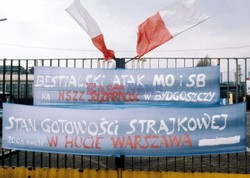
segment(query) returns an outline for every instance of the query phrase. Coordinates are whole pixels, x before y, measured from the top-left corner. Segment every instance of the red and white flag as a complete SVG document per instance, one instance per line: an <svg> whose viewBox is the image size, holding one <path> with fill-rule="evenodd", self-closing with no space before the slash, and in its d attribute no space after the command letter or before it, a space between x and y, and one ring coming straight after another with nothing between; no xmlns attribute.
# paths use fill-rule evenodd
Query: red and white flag
<svg viewBox="0 0 250 178"><path fill-rule="evenodd" d="M173 4L166 8L158 12L154 15L145 20L142 24L140 24L138 28L139 32L138 31L137 48L137 57L141 57L148 52L154 49L164 43L183 32L201 23L210 17L204 13L200 10L196 0L175 0Z"/></svg>
<svg viewBox="0 0 250 178"><path fill-rule="evenodd" d="M107 48L104 41L104 37L98 25L91 15L88 12L82 5L80 1L81 0L74 0L74 1L66 10L72 17L83 29L90 37L93 43L103 54L105 59L107 60L112 59L116 56L114 56L114 51L112 50L107 49Z"/></svg>

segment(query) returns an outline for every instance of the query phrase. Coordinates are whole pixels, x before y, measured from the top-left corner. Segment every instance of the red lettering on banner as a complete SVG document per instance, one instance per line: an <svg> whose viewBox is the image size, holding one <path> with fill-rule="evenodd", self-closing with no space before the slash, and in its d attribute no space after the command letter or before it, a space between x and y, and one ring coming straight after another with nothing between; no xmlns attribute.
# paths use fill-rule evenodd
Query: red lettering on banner
<svg viewBox="0 0 250 178"><path fill-rule="evenodd" d="M93 89L96 88L96 83L88 83L87 86L87 95L91 95L96 93L97 92Z"/></svg>
<svg viewBox="0 0 250 178"><path fill-rule="evenodd" d="M82 91L80 91L80 94L79 101L84 101L84 92Z"/></svg>
<svg viewBox="0 0 250 178"><path fill-rule="evenodd" d="M139 135L135 135L134 148L137 149L137 144L138 146L138 147L142 149L142 145L141 147L140 142L142 141L142 137Z"/></svg>
<svg viewBox="0 0 250 178"><path fill-rule="evenodd" d="M87 146L86 141L88 138L89 137L85 137L85 139L84 137L82 141L81 139L82 145L85 149L90 149L91 147L92 146Z"/></svg>
<svg viewBox="0 0 250 178"><path fill-rule="evenodd" d="M131 149L134 149L134 147L130 136L128 136L127 139L125 146L125 147L130 146Z"/></svg>
<svg viewBox="0 0 250 178"><path fill-rule="evenodd" d="M86 137L70 136L66 135L65 138L65 146L63 147L68 148L68 147L72 148L76 148L93 149L101 149L100 143L103 138L104 137Z"/></svg>
<svg viewBox="0 0 250 178"><path fill-rule="evenodd" d="M65 148L69 147L68 146L68 143L72 149L73 147L73 138L70 140L68 140L68 135L66 135L65 138Z"/></svg>
<svg viewBox="0 0 250 178"><path fill-rule="evenodd" d="M125 139L123 136L121 140L121 137L115 137L117 138L111 137L111 140L114 148L121 147L119 148L124 148Z"/></svg>
<svg viewBox="0 0 250 178"><path fill-rule="evenodd" d="M95 148L97 149L101 149L100 144L101 139L103 139L103 137L97 137L95 144Z"/></svg>
<svg viewBox="0 0 250 178"><path fill-rule="evenodd" d="M89 95L91 97L87 100L90 102L97 102L101 103L106 102L135 102L139 101L138 95L136 94L119 93L97 93Z"/></svg>
<svg viewBox="0 0 250 178"><path fill-rule="evenodd" d="M101 85L97 86L98 90L97 88L97 93L101 93L101 94L105 93L104 87Z"/></svg>
<svg viewBox="0 0 250 178"><path fill-rule="evenodd" d="M171 135L169 137L170 142L170 146L173 147L175 144L176 142L176 146L179 147L181 143L182 139L182 135L178 136L179 137L175 136L174 137L173 139Z"/></svg>
<svg viewBox="0 0 250 178"><path fill-rule="evenodd" d="M47 140L50 147L55 146L53 147L57 147L58 141L58 136L53 137L55 136L50 137L52 138L47 137Z"/></svg>
<svg viewBox="0 0 250 178"><path fill-rule="evenodd" d="M167 139L165 135L162 135L161 144L160 142L160 147L165 146L167 149L168 147L168 143Z"/></svg>
<svg viewBox="0 0 250 178"><path fill-rule="evenodd" d="M159 137L156 135L154 135L150 138L152 138L153 142L150 147L150 148L157 149L155 148L160 148L158 144L157 146L157 143L156 143Z"/></svg>
<svg viewBox="0 0 250 178"><path fill-rule="evenodd" d="M71 101L71 97L72 99L71 95L71 91L66 91L66 101Z"/></svg>
<svg viewBox="0 0 250 178"><path fill-rule="evenodd" d="M82 91L59 91L59 101L84 101L84 92Z"/></svg>
<svg viewBox="0 0 250 178"><path fill-rule="evenodd" d="M106 102L135 102L139 100L138 94L134 94L128 93L125 91L125 87L122 85L107 85L106 88L101 85L97 85L94 83L90 83L88 84L87 85L87 95L89 95L91 97L87 100L90 102L97 102L101 103Z"/></svg>
<svg viewBox="0 0 250 178"><path fill-rule="evenodd" d="M184 147L185 143L189 144L190 149L192 146L192 142L190 136L187 134L185 134L184 137L184 141L182 143L182 147Z"/></svg>
<svg viewBox="0 0 250 178"><path fill-rule="evenodd" d="M162 135L150 135L142 136L138 135L132 136L110 137L111 141L113 145L113 148L127 148L127 147L131 149L145 149L149 148L152 149L169 148L180 147L189 146L191 149L192 145L191 137L187 134L183 135L174 135L176 136L168 135L170 136Z"/></svg>
<svg viewBox="0 0 250 178"><path fill-rule="evenodd" d="M107 91L105 92L109 93L113 93L113 85L107 85L106 89Z"/></svg>
<svg viewBox="0 0 250 178"><path fill-rule="evenodd" d="M146 145L142 146L143 149L145 149L149 147L150 146L149 141L151 137L151 135L147 135L144 137Z"/></svg>
<svg viewBox="0 0 250 178"><path fill-rule="evenodd" d="M96 83L88 83L87 86L87 90L86 95L89 95L88 102L96 102L100 103L111 102L135 102L139 101L139 97L138 94L133 93L129 93L125 91L125 87L122 85L106 85L108 86L104 87L101 85L96 85ZM83 102L84 100L84 96L85 92L83 91L58 91L59 101L71 101L75 102L79 101Z"/></svg>
<svg viewBox="0 0 250 178"><path fill-rule="evenodd" d="M77 91L73 91L73 95L74 95L72 100L75 101L79 100L78 99L77 96L78 92Z"/></svg>
<svg viewBox="0 0 250 178"><path fill-rule="evenodd" d="M76 148L81 148L81 144L79 145L78 146L77 140L77 136L75 136L75 138L74 143Z"/></svg>
<svg viewBox="0 0 250 178"><path fill-rule="evenodd" d="M63 102L64 98L64 91L59 91L59 100L62 100Z"/></svg>

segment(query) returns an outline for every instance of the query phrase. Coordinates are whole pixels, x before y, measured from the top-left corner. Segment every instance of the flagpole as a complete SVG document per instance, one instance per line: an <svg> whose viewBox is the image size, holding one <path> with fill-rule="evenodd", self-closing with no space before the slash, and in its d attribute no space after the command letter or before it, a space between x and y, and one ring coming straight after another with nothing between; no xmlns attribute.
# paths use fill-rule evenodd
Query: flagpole
<svg viewBox="0 0 250 178"><path fill-rule="evenodd" d="M123 69L125 69L125 58L118 58L114 57L114 59L116 62L116 68Z"/></svg>
<svg viewBox="0 0 250 178"><path fill-rule="evenodd" d="M8 19L6 18L2 18L4 19L0 19L0 21L6 21Z"/></svg>

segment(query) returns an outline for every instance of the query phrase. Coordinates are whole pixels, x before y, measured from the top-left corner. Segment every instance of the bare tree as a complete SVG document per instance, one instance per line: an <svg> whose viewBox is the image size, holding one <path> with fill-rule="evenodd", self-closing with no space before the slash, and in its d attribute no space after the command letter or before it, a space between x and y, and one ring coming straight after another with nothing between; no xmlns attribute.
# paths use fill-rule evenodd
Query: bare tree
<svg viewBox="0 0 250 178"><path fill-rule="evenodd" d="M206 58L201 59L197 64L196 66L198 67L207 66L211 66L211 60L207 54L205 57Z"/></svg>

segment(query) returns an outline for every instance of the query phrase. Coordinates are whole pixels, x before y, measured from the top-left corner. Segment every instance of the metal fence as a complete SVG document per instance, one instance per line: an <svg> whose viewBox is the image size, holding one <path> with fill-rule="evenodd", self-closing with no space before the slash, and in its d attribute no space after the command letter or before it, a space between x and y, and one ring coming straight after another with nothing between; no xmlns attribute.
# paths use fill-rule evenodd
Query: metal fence
<svg viewBox="0 0 250 178"><path fill-rule="evenodd" d="M221 97L223 102L236 103L249 100L247 94L248 90L247 81L250 74L250 70L248 66L250 58L150 58L138 60L128 59L130 58L117 59L116 63L103 61L103 59L81 58L75 59L4 59L0 60L0 100L1 108L3 102L11 102L33 105L33 92L34 66L53 66L62 67L85 68L112 68L116 67L123 68L168 68L189 67L213 65L220 65L221 73ZM83 171L85 168L96 169L116 169L121 168L129 170L145 170L168 171L195 172L219 172L250 173L250 152L241 153L200 156L168 157L126 157L122 156L119 158L113 157L91 156L82 156L76 155L58 154L31 152L23 151L9 150L1 148L0 165L5 166L45 167L68 168L78 168ZM250 147L250 114L247 125L248 147Z"/></svg>

